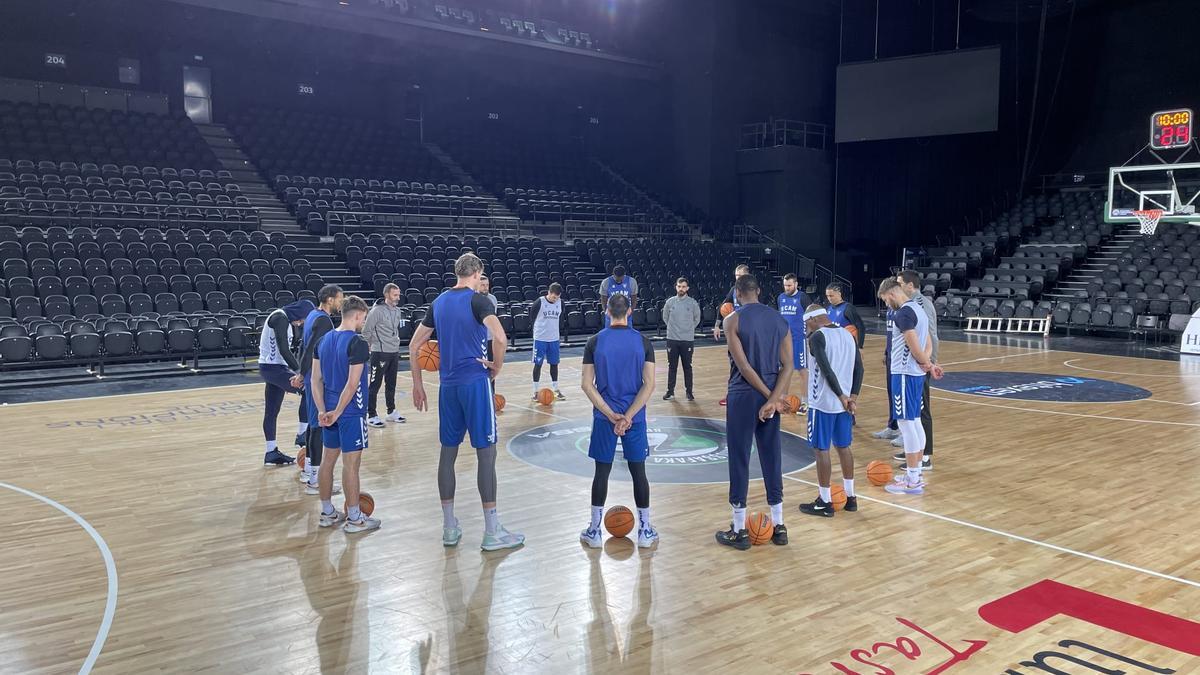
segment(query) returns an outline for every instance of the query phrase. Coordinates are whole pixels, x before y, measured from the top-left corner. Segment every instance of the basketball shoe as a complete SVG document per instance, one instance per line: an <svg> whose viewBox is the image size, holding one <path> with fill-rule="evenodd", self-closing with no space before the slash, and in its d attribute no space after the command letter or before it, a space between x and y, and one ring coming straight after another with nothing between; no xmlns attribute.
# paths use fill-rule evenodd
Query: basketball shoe
<svg viewBox="0 0 1200 675"><path fill-rule="evenodd" d="M363 515L359 520L355 521L347 520L343 526L343 530L347 533L359 533L379 529L382 523L380 519Z"/></svg>
<svg viewBox="0 0 1200 675"><path fill-rule="evenodd" d="M659 536L656 530L651 526L639 529L637 544L639 548L648 548L654 546L659 540Z"/></svg>
<svg viewBox="0 0 1200 675"><path fill-rule="evenodd" d="M485 533L483 540L481 544L481 549L485 551L491 551L514 548L522 546L525 540L524 535L519 533L512 533L508 531L502 526L497 526L495 533Z"/></svg>
<svg viewBox="0 0 1200 675"><path fill-rule="evenodd" d="M581 532L580 540L592 548L598 548L602 546L602 535L599 528L593 528L589 527Z"/></svg>
<svg viewBox="0 0 1200 675"><path fill-rule="evenodd" d="M823 500L818 496L812 503L803 503L798 507L801 512L809 515L818 516L829 518L833 517L835 514L832 504Z"/></svg>
<svg viewBox="0 0 1200 675"><path fill-rule="evenodd" d="M264 454L264 465L281 466L294 464L295 458L282 453L280 450L276 449Z"/></svg>
<svg viewBox="0 0 1200 675"><path fill-rule="evenodd" d="M325 528L335 526L343 521L346 517L345 513L335 510L331 513L323 513L320 515L319 526Z"/></svg>
<svg viewBox="0 0 1200 675"><path fill-rule="evenodd" d="M456 546L460 542L462 535L462 531L459 522L456 518L453 527L443 527L443 546L450 547Z"/></svg>
<svg viewBox="0 0 1200 675"><path fill-rule="evenodd" d="M732 547L738 550L748 550L751 546L748 530L744 528L735 532L731 524L730 530L724 531L720 531L715 534L716 541L720 544Z"/></svg>

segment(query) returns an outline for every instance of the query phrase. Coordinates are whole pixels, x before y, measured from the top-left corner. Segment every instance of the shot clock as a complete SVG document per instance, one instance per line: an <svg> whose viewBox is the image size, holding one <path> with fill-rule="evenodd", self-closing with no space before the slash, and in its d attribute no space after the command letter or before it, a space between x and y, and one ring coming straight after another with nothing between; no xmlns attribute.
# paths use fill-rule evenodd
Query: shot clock
<svg viewBox="0 0 1200 675"><path fill-rule="evenodd" d="M1193 114L1190 109L1178 109L1153 113L1151 120L1151 133L1150 146L1155 149L1164 149L1183 148L1189 146L1192 140L1192 122Z"/></svg>

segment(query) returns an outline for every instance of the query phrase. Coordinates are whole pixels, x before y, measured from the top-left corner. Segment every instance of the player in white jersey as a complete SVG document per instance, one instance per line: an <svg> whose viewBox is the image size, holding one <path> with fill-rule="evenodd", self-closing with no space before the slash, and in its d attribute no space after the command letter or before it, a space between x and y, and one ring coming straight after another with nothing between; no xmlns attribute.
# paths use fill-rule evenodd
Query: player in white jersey
<svg viewBox="0 0 1200 675"><path fill-rule="evenodd" d="M834 516L831 492L831 463L829 452L831 445L837 451L843 476L843 485L847 500L843 510L850 512L858 511L854 485L854 459L850 448L852 440L852 419L862 384L864 370L861 355L854 337L849 331L833 324L822 305L814 304L808 306L803 315L804 324L808 335L808 437L810 446L817 451L816 455L819 495L813 502L800 505L800 512L825 518Z"/></svg>
<svg viewBox="0 0 1200 675"><path fill-rule="evenodd" d="M560 323L563 312L561 296L562 288L559 283L552 283L548 289L547 295L539 298L530 306L529 317L533 329L534 347L533 353L532 400L537 402L537 394L540 388L540 376L543 363L548 362L550 366L551 386L557 400L566 400L559 388L560 338Z"/></svg>
<svg viewBox="0 0 1200 675"><path fill-rule="evenodd" d="M316 306L308 299L300 299L270 313L261 329L258 362L260 375L265 383L263 429L266 450L263 464L278 466L294 463L294 457L285 454L278 450L276 439L276 421L286 393L302 393L303 379L299 374L300 362L290 349L296 329L302 326L306 317ZM303 399L299 408L299 422L296 440L296 446L302 445L308 426L307 407Z"/></svg>
<svg viewBox="0 0 1200 675"><path fill-rule="evenodd" d="M941 377L941 368L932 362L932 349L927 316L918 303L910 299L896 279L891 276L880 283L878 295L893 312L890 361L891 417L896 420L903 440L906 459L906 473L885 488L893 494L919 495L924 493L925 484L921 476L921 462L926 440L920 417L922 408L924 379L927 373L932 373L936 380Z"/></svg>

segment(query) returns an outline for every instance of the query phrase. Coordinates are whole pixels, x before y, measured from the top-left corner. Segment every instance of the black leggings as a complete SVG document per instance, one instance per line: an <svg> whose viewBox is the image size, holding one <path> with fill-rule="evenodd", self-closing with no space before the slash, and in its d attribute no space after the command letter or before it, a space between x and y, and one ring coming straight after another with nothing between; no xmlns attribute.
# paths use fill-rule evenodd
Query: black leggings
<svg viewBox="0 0 1200 675"><path fill-rule="evenodd" d="M265 404L263 423L263 431L266 442L276 441L276 422L286 393L300 393L302 391L291 386L290 379L293 373L285 365L269 364L259 364L261 378L266 382L264 394ZM302 398L299 408L298 421L302 423L307 422L307 406Z"/></svg>
<svg viewBox="0 0 1200 675"><path fill-rule="evenodd" d="M559 377L559 364L550 364L550 375L553 382L557 382ZM540 380L542 363L535 363L533 369L533 382L539 382Z"/></svg>
<svg viewBox="0 0 1200 675"><path fill-rule="evenodd" d="M369 406L368 417L377 417L377 402L380 385L385 385L385 399L388 415L396 409L395 397L397 385L397 373L399 362L399 353L372 352L371 357L371 370L369 390Z"/></svg>
<svg viewBox="0 0 1200 675"><path fill-rule="evenodd" d="M627 462L633 480L635 504L638 509L650 508L650 490L644 462ZM606 502L609 478L612 467L611 463L597 462L595 464L595 472L593 480L591 502L593 506L603 506Z"/></svg>

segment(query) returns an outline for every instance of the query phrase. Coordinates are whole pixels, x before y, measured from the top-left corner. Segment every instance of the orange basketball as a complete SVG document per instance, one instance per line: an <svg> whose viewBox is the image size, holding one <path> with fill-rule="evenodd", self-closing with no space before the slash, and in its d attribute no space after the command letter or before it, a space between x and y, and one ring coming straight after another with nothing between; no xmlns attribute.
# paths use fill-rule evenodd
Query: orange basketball
<svg viewBox="0 0 1200 675"><path fill-rule="evenodd" d="M788 411L794 413L800 410L801 402L800 398L795 395L789 395L784 400L788 408Z"/></svg>
<svg viewBox="0 0 1200 675"><path fill-rule="evenodd" d="M417 361L418 366L423 370L429 372L434 372L438 370L440 366L440 353L438 344L436 340L430 340L420 347L418 354Z"/></svg>
<svg viewBox="0 0 1200 675"><path fill-rule="evenodd" d="M847 502L847 496L843 487L839 485L831 485L831 502L835 511L841 511Z"/></svg>
<svg viewBox="0 0 1200 675"><path fill-rule="evenodd" d="M634 515L627 507L618 505L610 508L606 513L604 517L604 526L611 536L616 537L624 537L632 531L634 526Z"/></svg>
<svg viewBox="0 0 1200 675"><path fill-rule="evenodd" d="M360 491L359 500L359 508L364 515L369 516L373 513L375 507L375 503L372 496L368 492Z"/></svg>
<svg viewBox="0 0 1200 675"><path fill-rule="evenodd" d="M300 448L300 452L298 452L297 461L298 466L302 471L305 467L306 461L307 456L306 448Z"/></svg>
<svg viewBox="0 0 1200 675"><path fill-rule="evenodd" d="M730 302L726 302L721 305L719 310L722 318L726 317L734 311L734 305Z"/></svg>
<svg viewBox="0 0 1200 675"><path fill-rule="evenodd" d="M503 395L496 393L498 394L494 394L494 405L496 412L501 412L504 408L506 403L506 399Z"/></svg>
<svg viewBox="0 0 1200 675"><path fill-rule="evenodd" d="M751 544L756 545L766 544L771 538L773 534L773 524L769 514L760 512L750 513L745 524L748 531Z"/></svg>
<svg viewBox="0 0 1200 675"><path fill-rule="evenodd" d="M852 336L857 343L858 337L858 331L854 325L849 325L844 327Z"/></svg>
<svg viewBox="0 0 1200 675"><path fill-rule="evenodd" d="M555 398L554 392L549 388L541 388L537 394L537 399L538 403L544 406L550 405L554 402Z"/></svg>
<svg viewBox="0 0 1200 675"><path fill-rule="evenodd" d="M869 482L875 486L884 486L893 479L893 469L885 462L876 460L869 463L866 469Z"/></svg>

